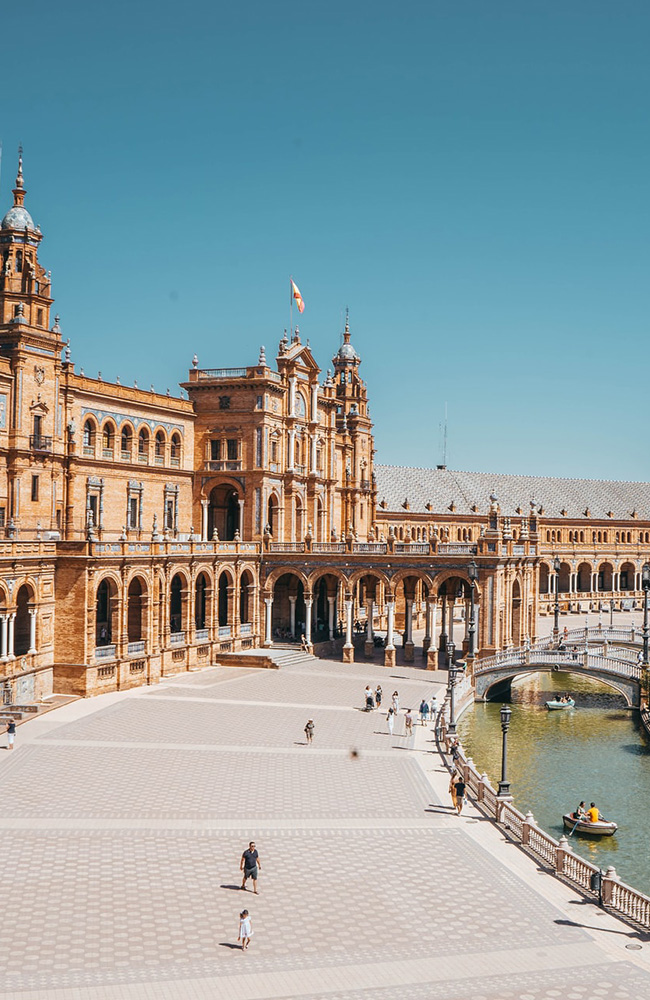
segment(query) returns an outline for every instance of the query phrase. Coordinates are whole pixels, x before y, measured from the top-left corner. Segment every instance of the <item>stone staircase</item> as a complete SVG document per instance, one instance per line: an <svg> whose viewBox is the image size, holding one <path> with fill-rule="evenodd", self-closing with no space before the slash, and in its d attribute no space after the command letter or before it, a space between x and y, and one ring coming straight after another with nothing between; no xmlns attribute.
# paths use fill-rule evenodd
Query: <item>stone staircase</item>
<svg viewBox="0 0 650 1000"><path fill-rule="evenodd" d="M284 644L276 643L273 647L257 651L261 652L275 663L279 669L303 664L316 662L318 658L313 655L301 651L299 647L294 644Z"/></svg>
<svg viewBox="0 0 650 1000"><path fill-rule="evenodd" d="M10 704L0 706L0 726L5 726L12 720L18 723L24 722L69 703L69 702L78 700L78 696L58 695L52 695L46 701L28 704Z"/></svg>

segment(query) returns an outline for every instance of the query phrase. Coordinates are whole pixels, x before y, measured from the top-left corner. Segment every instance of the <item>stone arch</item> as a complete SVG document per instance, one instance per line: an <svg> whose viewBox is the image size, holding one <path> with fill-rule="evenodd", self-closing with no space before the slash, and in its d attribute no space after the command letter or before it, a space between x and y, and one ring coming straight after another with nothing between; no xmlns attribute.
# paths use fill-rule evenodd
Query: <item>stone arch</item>
<svg viewBox="0 0 650 1000"><path fill-rule="evenodd" d="M111 418L107 418L102 425L102 456L106 458L112 458L115 450L116 428L115 421Z"/></svg>
<svg viewBox="0 0 650 1000"><path fill-rule="evenodd" d="M195 628L202 631L208 627L211 595L212 591L210 574L203 569L197 573L194 585L194 606Z"/></svg>
<svg viewBox="0 0 650 1000"><path fill-rule="evenodd" d="M208 534L211 539L216 528L220 540L225 541L233 540L237 531L241 533L240 516L240 499L243 499L243 492L240 485L229 481L224 481L212 487L209 494L208 519Z"/></svg>
<svg viewBox="0 0 650 1000"><path fill-rule="evenodd" d="M122 460L131 461L133 450L134 433L134 428L130 421L125 421L121 423L120 432L120 452Z"/></svg>
<svg viewBox="0 0 650 1000"><path fill-rule="evenodd" d="M511 595L511 640L514 646L521 646L523 639L522 621L523 623L522 606L522 591L521 582L518 578L513 581Z"/></svg>
<svg viewBox="0 0 650 1000"><path fill-rule="evenodd" d="M591 564L582 561L578 566L576 574L576 583L577 591L585 593L591 591L592 587L592 579L593 573Z"/></svg>
<svg viewBox="0 0 650 1000"><path fill-rule="evenodd" d="M476 695L484 701L489 701L493 697L500 700L503 695L502 691L504 683L513 681L516 677L527 676L533 673L552 673L556 668L556 664L535 664L534 670L523 670L519 668L506 669L493 675L488 673L484 676L479 675L476 679ZM599 681L613 689L625 699L628 707L635 707L636 696L633 692L637 684L631 679L627 681L608 675L606 671L580 671L580 676L587 676Z"/></svg>
<svg viewBox="0 0 650 1000"><path fill-rule="evenodd" d="M278 540L279 536L279 499L276 492L272 491L269 496L267 502L267 524L274 539Z"/></svg>
<svg viewBox="0 0 650 1000"><path fill-rule="evenodd" d="M87 416L84 421L83 428L83 455L95 456L96 443L98 426L95 418L91 416Z"/></svg>
<svg viewBox="0 0 650 1000"><path fill-rule="evenodd" d="M337 631L337 623L340 617L339 599L340 589L346 590L350 583L342 574L335 570L320 571L313 572L309 579L309 588L313 595L312 634L316 642L334 638Z"/></svg>
<svg viewBox="0 0 650 1000"><path fill-rule="evenodd" d="M232 574L229 569L223 568L219 574L217 584L217 606L218 624L221 629L232 625L233 616L232 611L232 599L234 582Z"/></svg>
<svg viewBox="0 0 650 1000"><path fill-rule="evenodd" d="M149 428L145 425L140 427L138 434L138 461L144 464L148 463L149 459L150 439L150 435Z"/></svg>
<svg viewBox="0 0 650 1000"><path fill-rule="evenodd" d="M157 427L154 433L154 456L156 464L165 464L167 437L165 430L161 427Z"/></svg>
<svg viewBox="0 0 650 1000"><path fill-rule="evenodd" d="M633 563L629 561L626 561L621 564L619 571L619 591L635 591L636 569Z"/></svg>
<svg viewBox="0 0 650 1000"><path fill-rule="evenodd" d="M602 562L598 568L598 592L611 592L613 588L613 565L609 562Z"/></svg>
<svg viewBox="0 0 650 1000"><path fill-rule="evenodd" d="M298 637L304 629L306 618L305 594L306 590L306 582L295 571L286 571L275 578L273 586L273 610L272 625L278 639L293 639Z"/></svg>
<svg viewBox="0 0 650 1000"><path fill-rule="evenodd" d="M178 431L174 431L171 436L170 447L170 464L174 466L180 466L182 455L182 441L181 436Z"/></svg>
<svg viewBox="0 0 650 1000"><path fill-rule="evenodd" d="M253 617L253 598L255 586L254 578L252 572L248 569L244 569L241 574L239 585L239 615L241 624L248 624L252 623Z"/></svg>
<svg viewBox="0 0 650 1000"><path fill-rule="evenodd" d="M16 591L16 614L14 626L14 652L16 656L22 656L29 652L30 648L31 617L30 610L34 608L35 592L31 585L24 583Z"/></svg>
<svg viewBox="0 0 650 1000"><path fill-rule="evenodd" d="M139 574L135 574L130 580L127 590L127 639L128 643L141 641L145 639L147 627L146 614L148 594L148 584L146 579Z"/></svg>
<svg viewBox="0 0 650 1000"><path fill-rule="evenodd" d="M119 637L119 598L121 581L108 573L98 581L95 593L95 646L99 647L112 644Z"/></svg>
<svg viewBox="0 0 650 1000"><path fill-rule="evenodd" d="M187 625L188 597L188 579L184 571L177 570L173 575L170 581L169 590L169 625L171 633L176 633L185 632Z"/></svg>

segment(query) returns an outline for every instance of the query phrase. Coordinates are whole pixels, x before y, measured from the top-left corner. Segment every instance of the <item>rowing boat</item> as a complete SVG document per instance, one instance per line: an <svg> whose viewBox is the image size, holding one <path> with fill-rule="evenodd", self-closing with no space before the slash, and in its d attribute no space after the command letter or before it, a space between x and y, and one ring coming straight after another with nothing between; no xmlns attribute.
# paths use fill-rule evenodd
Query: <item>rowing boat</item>
<svg viewBox="0 0 650 1000"><path fill-rule="evenodd" d="M565 829L572 830L579 834L598 837L611 836L617 831L617 823L601 820L594 822L585 819L577 820L572 813L563 815L563 821Z"/></svg>
<svg viewBox="0 0 650 1000"><path fill-rule="evenodd" d="M575 707L575 701L572 699L568 699L570 700L564 702L555 700L546 702L546 708L550 711L560 710L567 709Z"/></svg>

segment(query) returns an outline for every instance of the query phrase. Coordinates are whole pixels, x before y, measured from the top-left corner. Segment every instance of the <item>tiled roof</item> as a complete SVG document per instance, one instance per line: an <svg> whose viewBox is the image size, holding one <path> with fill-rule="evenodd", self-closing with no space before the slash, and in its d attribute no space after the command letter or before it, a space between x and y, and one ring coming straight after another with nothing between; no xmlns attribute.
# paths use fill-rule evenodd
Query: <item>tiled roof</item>
<svg viewBox="0 0 650 1000"><path fill-rule="evenodd" d="M486 514L490 505L490 494L495 493L502 515L517 517L517 507L528 516L534 499L536 511L548 517L564 516L570 519L607 518L631 520L634 510L639 520L650 520L650 483L556 478L531 476L376 465L378 515L383 510L404 513L407 499L409 513L427 513L427 503L433 513L446 514L453 503L456 514ZM387 507L381 508L381 502L386 501Z"/></svg>

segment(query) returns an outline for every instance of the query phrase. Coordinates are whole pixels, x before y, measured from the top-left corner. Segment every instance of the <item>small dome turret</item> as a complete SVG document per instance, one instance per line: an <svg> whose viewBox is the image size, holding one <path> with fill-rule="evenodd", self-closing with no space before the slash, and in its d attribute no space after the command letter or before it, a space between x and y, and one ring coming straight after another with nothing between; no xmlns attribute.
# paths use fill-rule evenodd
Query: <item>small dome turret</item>
<svg viewBox="0 0 650 1000"><path fill-rule="evenodd" d="M332 360L335 365L354 365L360 363L360 358L350 341L349 317L346 314L346 319L344 337L344 341L337 353Z"/></svg>

